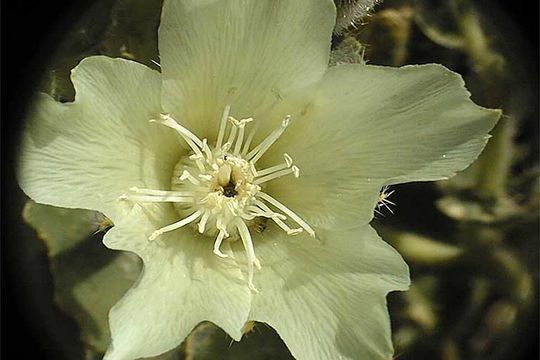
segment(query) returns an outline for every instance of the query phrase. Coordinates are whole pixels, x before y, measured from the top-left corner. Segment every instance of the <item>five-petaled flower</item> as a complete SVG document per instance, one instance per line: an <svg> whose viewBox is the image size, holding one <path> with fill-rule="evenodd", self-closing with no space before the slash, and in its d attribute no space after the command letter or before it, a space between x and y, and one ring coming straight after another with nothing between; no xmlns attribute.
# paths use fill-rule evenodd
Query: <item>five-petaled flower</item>
<svg viewBox="0 0 540 360"><path fill-rule="evenodd" d="M387 359L391 357L390 326L384 298L389 291L408 289L408 268L397 252L381 240L369 225L382 186L405 182L444 179L469 165L481 152L500 113L473 105L460 77L439 65L394 68L360 65L345 65L328 68L330 38L336 15L332 0L165 0L159 34L161 73L132 61L97 56L84 59L71 73L76 92L75 102L62 104L43 94L39 97L23 138L19 174L21 188L35 201L62 207L93 209L106 214L116 225L103 238L107 247L135 252L144 260L144 269L138 282L110 312L112 343L106 359L130 359L160 354L178 345L199 322L207 320L219 325L235 340L242 338L242 329L248 321L264 322L275 328L297 359Z"/></svg>

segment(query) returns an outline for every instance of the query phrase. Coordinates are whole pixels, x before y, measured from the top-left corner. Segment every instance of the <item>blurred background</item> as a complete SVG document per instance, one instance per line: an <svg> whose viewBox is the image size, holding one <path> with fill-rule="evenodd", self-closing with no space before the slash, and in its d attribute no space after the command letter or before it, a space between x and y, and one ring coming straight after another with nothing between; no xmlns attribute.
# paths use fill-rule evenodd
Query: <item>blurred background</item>
<svg viewBox="0 0 540 360"><path fill-rule="evenodd" d="M357 4L352 0L336 0L340 20L333 39L331 65L360 62L396 66L438 62L463 75L475 103L505 111L485 151L474 165L449 181L392 186L391 210L382 208L373 223L384 239L397 248L411 267L412 286L409 292L388 295L397 359L485 360L538 358L539 189L538 50L538 1L428 0L389 0L375 7L373 14L351 26ZM47 207L29 202L14 181L13 168L22 121L32 94L43 90L62 102L73 100L74 93L68 73L83 57L99 54L132 59L157 69L157 32L161 0L104 0L94 1L13 2L5 5L2 20L2 269L2 354L8 359L100 359L109 340L106 313L136 278L141 265L137 257L105 249L100 240L111 224L94 212ZM292 358L274 330L260 323L239 343L234 343L219 329L205 322L178 348L158 359L288 359Z"/></svg>

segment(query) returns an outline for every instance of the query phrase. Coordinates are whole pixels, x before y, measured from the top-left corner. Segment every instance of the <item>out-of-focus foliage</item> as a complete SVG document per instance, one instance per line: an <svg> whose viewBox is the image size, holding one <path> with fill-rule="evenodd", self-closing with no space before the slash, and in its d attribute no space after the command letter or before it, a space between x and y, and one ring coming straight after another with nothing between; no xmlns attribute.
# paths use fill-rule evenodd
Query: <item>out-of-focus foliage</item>
<svg viewBox="0 0 540 360"><path fill-rule="evenodd" d="M521 359L536 339L537 326L539 193L538 130L537 86L529 81L536 78L535 64L528 63L528 54L505 14L496 10L494 3L469 0L389 0L377 6L370 17L358 19L353 7L361 3L371 8L377 1L336 0L340 16L330 61L331 65L366 62L370 64L399 66L411 63L440 63L463 75L475 101L486 107L502 108L505 115L493 132L493 138L475 164L449 181L398 186L392 198L395 213L377 217L374 224L385 239L399 250L411 267L413 285L409 292L391 294L389 301L393 322L396 356L400 359ZM24 216L48 246L58 305L78 321L88 360L100 358L108 341L107 310L136 279L140 270L140 262L133 255L109 251L99 241L108 224L99 214L80 210L53 209L28 203ZM84 57L97 54L129 58L159 70L156 33L162 0L108 0L98 2L61 45L41 88L60 101L70 101L74 95L68 72ZM257 324L240 343L234 343L219 329L208 322L197 327L181 347L159 357L163 359L285 359L292 358L276 333L263 324ZM59 225L69 223L68 231L58 231Z"/></svg>
<svg viewBox="0 0 540 360"><path fill-rule="evenodd" d="M509 19L485 3L461 0L443 1L392 1L375 14L366 28L359 31L352 29L350 34L366 45L367 62L398 66L409 63L437 62L462 73L475 101L484 106L502 108L505 115L492 133L493 137L477 161L468 169L452 179L434 184L408 185L398 189L396 217L379 219L376 223L384 238L396 246L411 266L413 283L409 293L393 295L391 303L395 329L394 333L397 355L402 359L431 358L449 359L523 359L534 345L537 333L538 227L539 223L537 109L535 102L535 70L519 37L508 23Z"/></svg>

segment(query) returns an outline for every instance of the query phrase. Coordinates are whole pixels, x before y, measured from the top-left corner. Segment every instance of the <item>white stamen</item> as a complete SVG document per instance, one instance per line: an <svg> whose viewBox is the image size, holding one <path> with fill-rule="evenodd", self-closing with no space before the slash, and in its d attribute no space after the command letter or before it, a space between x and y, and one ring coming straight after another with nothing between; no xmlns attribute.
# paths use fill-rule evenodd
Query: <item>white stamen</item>
<svg viewBox="0 0 540 360"><path fill-rule="evenodd" d="M269 218L276 217L282 220L286 220L287 218L285 215L272 211L266 204L261 201L257 199L254 201L254 205L255 204L260 208L267 214Z"/></svg>
<svg viewBox="0 0 540 360"><path fill-rule="evenodd" d="M291 156L286 153L283 154L287 167L291 167L293 164L293 160Z"/></svg>
<svg viewBox="0 0 540 360"><path fill-rule="evenodd" d="M198 227L199 233L203 234L205 229L206 224L211 214L209 211L206 211L202 216L200 222L199 220Z"/></svg>
<svg viewBox="0 0 540 360"><path fill-rule="evenodd" d="M190 203L194 202L194 198L192 197L168 195L145 195L129 194L125 194L120 197L121 200L129 200L137 202L173 202L186 203Z"/></svg>
<svg viewBox="0 0 540 360"><path fill-rule="evenodd" d="M158 123L169 127L177 131L184 139L196 154L201 153L200 149L202 146L202 141L190 131L186 128L182 126L168 114L160 114L161 120L149 120L152 122Z"/></svg>
<svg viewBox="0 0 540 360"><path fill-rule="evenodd" d="M256 147L245 156L251 163L256 163L283 133L289 125L291 116L287 115L282 121L281 126L275 130Z"/></svg>
<svg viewBox="0 0 540 360"><path fill-rule="evenodd" d="M222 230L218 233L218 235L215 241L213 249L213 253L222 258L225 258L229 257L228 255L221 252L220 248L224 238L226 234L227 233Z"/></svg>
<svg viewBox="0 0 540 360"><path fill-rule="evenodd" d="M160 195L185 196L193 196L194 192L190 191L180 191L160 190L141 188L135 187L133 187L129 189L130 191L138 194L153 195Z"/></svg>
<svg viewBox="0 0 540 360"><path fill-rule="evenodd" d="M275 199L269 195L263 192L259 192L256 196L258 196L271 204L277 208L282 211L299 225L307 231L310 236L315 236L314 230L304 221L297 215L292 211Z"/></svg>
<svg viewBox="0 0 540 360"><path fill-rule="evenodd" d="M185 169L179 178L181 181L185 181L186 179L195 185L199 185L200 183L200 181L194 177L186 170Z"/></svg>
<svg viewBox="0 0 540 360"><path fill-rule="evenodd" d="M287 169L275 172L260 178L257 178L253 183L257 185L259 185L274 179L293 173L295 177L299 177L299 170L296 166L292 166L292 167Z"/></svg>
<svg viewBox="0 0 540 360"><path fill-rule="evenodd" d="M231 124L232 124L231 129L229 133L229 137L227 141L230 145L229 144L229 148L232 147L233 144L236 136L237 130L237 126L235 126L234 122L237 120L230 116L229 115L228 119Z"/></svg>
<svg viewBox="0 0 540 360"><path fill-rule="evenodd" d="M194 154L190 156L189 155L189 159L194 161L197 166L197 167L200 172L204 172L205 171L205 167L203 161L204 157L201 152L200 154Z"/></svg>
<svg viewBox="0 0 540 360"><path fill-rule="evenodd" d="M207 161L212 161L213 157L212 153L207 143L207 139L205 137L202 141L202 149L206 155Z"/></svg>
<svg viewBox="0 0 540 360"><path fill-rule="evenodd" d="M226 153L231 148L232 144L230 142L226 142L221 148L222 153Z"/></svg>
<svg viewBox="0 0 540 360"><path fill-rule="evenodd" d="M253 283L254 264L259 270L261 267L260 263L255 256L252 240L250 233L245 223L240 220L238 220L234 223L237 228L239 234L243 243L246 253L247 260L248 266L248 286L253 293L258 293L258 292Z"/></svg>
<svg viewBox="0 0 540 360"><path fill-rule="evenodd" d="M296 235L302 232L303 230L302 228L298 228L292 229L287 225L278 217L277 216L275 217L271 217L272 220L289 235Z"/></svg>
<svg viewBox="0 0 540 360"><path fill-rule="evenodd" d="M166 232L172 231L182 227L192 222L198 218L201 214L204 211L200 209L195 212L189 216L179 221L159 229L153 232L149 238L149 240L154 240L161 235Z"/></svg>
<svg viewBox="0 0 540 360"><path fill-rule="evenodd" d="M257 171L257 175L258 177L273 173L283 169L289 168L288 167L286 163L282 163L277 165Z"/></svg>
<svg viewBox="0 0 540 360"><path fill-rule="evenodd" d="M244 145L241 153L242 157L245 157L249 150L249 148L258 129L260 125L260 122L256 122L254 127L252 128L248 137Z"/></svg>
<svg viewBox="0 0 540 360"><path fill-rule="evenodd" d="M238 156L239 155L243 140L245 129L245 125L250 122L253 121L253 118L248 118L246 119L242 119L238 122L237 122L236 126L239 127L239 132L234 150L234 154Z"/></svg>
<svg viewBox="0 0 540 360"><path fill-rule="evenodd" d="M216 143L216 148L221 148L226 128L227 122L228 117L230 112L230 105L227 105L224 110L222 116L220 123L220 126Z"/></svg>
<svg viewBox="0 0 540 360"><path fill-rule="evenodd" d="M214 178L211 175L207 174L199 174L198 177L203 180L208 181L210 181Z"/></svg>
<svg viewBox="0 0 540 360"><path fill-rule="evenodd" d="M233 216L237 216L238 214L237 210L234 203L230 202L227 202L226 205L229 210L232 214Z"/></svg>
<svg viewBox="0 0 540 360"><path fill-rule="evenodd" d="M225 237L229 237L229 233L227 232L225 224L223 222L223 218L220 216L219 215L216 221L216 225L217 229L218 229L223 232Z"/></svg>

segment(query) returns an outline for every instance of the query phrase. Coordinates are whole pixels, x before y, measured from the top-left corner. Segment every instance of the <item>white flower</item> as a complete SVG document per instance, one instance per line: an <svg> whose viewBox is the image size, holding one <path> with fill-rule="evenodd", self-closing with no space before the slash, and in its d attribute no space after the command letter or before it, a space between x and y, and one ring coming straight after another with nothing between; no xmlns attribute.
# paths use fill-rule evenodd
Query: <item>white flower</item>
<svg viewBox="0 0 540 360"><path fill-rule="evenodd" d="M382 186L403 182L447 178L471 163L481 151L500 113L473 105L460 77L439 65L392 68L358 65L327 67L335 10L331 0L179 0L165 1L159 33L161 74L132 61L102 57L85 58L71 73L77 96L73 103L61 104L41 94L23 140L19 174L21 187L35 201L62 207L92 209L105 213L116 225L103 239L109 248L133 251L144 260L144 271L138 282L109 313L113 341L107 359L128 359L157 355L178 345L200 321L215 322L237 341L247 321L262 321L274 327L297 359L387 359L391 357L390 327L384 298L389 291L407 289L409 282L407 265L369 226Z"/></svg>

